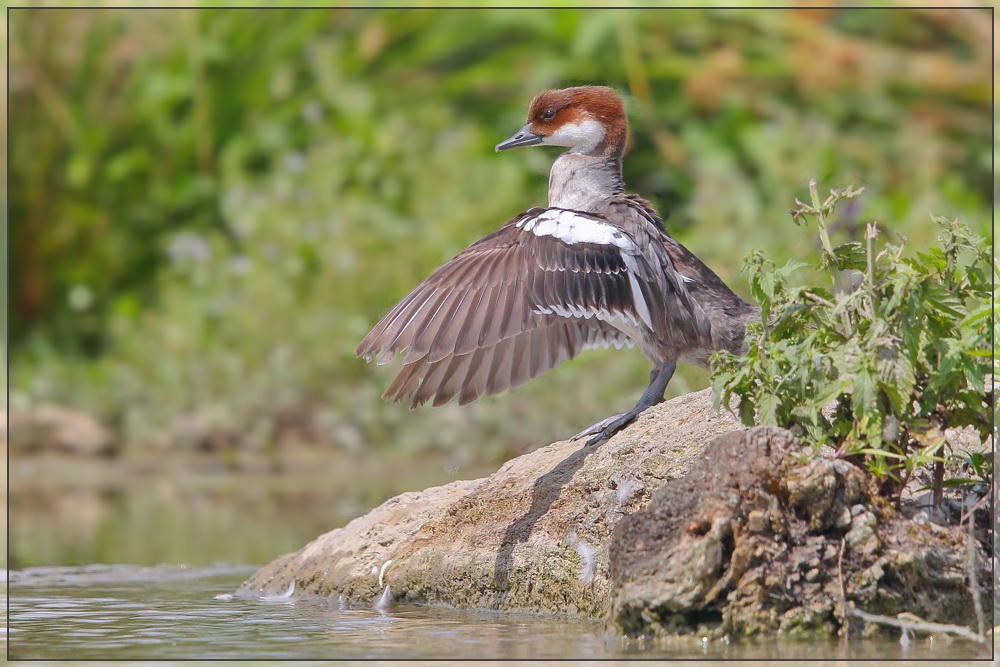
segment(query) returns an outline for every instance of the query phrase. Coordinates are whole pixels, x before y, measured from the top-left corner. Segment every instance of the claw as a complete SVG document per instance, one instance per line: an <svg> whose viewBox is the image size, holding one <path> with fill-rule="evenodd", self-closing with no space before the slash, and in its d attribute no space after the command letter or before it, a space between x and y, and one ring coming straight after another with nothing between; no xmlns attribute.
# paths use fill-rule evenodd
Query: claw
<svg viewBox="0 0 1000 667"><path fill-rule="evenodd" d="M586 436L595 435L586 444L588 447L610 438L632 422L644 409L637 408L627 413L613 415L596 423L572 437L570 441L576 441Z"/></svg>
<svg viewBox="0 0 1000 667"><path fill-rule="evenodd" d="M593 438L587 442L587 446L591 446L603 441L609 439L633 421L643 411L639 409L635 409L627 413L621 415L617 415Z"/></svg>
<svg viewBox="0 0 1000 667"><path fill-rule="evenodd" d="M599 421L573 436L570 440L575 441L587 436L596 434L603 431L607 426L620 417L621 417L626 413L621 413L609 417Z"/></svg>

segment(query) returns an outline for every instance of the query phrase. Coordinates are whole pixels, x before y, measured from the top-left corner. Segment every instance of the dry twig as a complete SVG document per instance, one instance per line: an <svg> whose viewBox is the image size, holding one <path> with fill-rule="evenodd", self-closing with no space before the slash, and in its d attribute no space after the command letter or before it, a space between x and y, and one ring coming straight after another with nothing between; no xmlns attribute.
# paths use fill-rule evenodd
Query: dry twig
<svg viewBox="0 0 1000 667"><path fill-rule="evenodd" d="M983 644L987 642L986 638L980 633L976 633L972 629L962 626L950 624L944 624L922 621L912 621L875 614L871 614L852 607L847 612L867 622L878 623L895 627L905 630L930 633L943 633L958 636Z"/></svg>
<svg viewBox="0 0 1000 667"><path fill-rule="evenodd" d="M840 591L840 612L843 629L843 634L845 642L849 643L849 620L847 616L847 607L846 592L843 575L843 558L846 542L845 538L842 538L838 558L838 576Z"/></svg>
<svg viewBox="0 0 1000 667"><path fill-rule="evenodd" d="M974 608L976 614L978 629L978 633L981 637L984 634L985 624L983 611L979 593L978 579L976 569L974 528L975 520L974 511L970 511L968 515L968 530L966 538L967 546L967 550L966 567L969 580L969 588L972 595Z"/></svg>

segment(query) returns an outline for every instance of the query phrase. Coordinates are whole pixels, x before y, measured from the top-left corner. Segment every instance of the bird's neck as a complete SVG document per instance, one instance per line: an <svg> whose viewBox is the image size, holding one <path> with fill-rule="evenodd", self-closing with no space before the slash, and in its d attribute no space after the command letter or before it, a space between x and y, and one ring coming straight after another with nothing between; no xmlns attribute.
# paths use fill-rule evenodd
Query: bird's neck
<svg viewBox="0 0 1000 667"><path fill-rule="evenodd" d="M591 210L596 203L603 199L624 192L624 186L621 170L621 159L615 155L610 157L568 153L559 156L553 164L550 173L548 195L548 206L585 211Z"/></svg>

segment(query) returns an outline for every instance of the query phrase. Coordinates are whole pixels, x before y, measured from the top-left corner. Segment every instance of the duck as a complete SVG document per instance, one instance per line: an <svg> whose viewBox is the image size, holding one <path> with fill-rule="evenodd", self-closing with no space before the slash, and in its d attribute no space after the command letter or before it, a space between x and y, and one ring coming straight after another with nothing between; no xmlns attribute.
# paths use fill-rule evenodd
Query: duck
<svg viewBox="0 0 1000 667"><path fill-rule="evenodd" d="M662 402L678 361L706 368L715 349L744 354L746 325L760 311L743 300L697 257L667 233L663 220L648 201L626 192L621 169L630 129L623 99L612 87L590 85L541 91L531 101L524 127L494 148L497 152L536 145L568 148L554 160L549 174L547 206L527 209L444 264L400 300L363 339L355 351L359 357L383 365L402 352L402 367L382 397L399 403L409 399L411 410L428 402L437 407L457 397L460 405L522 385L590 348L637 348L652 364L648 385L632 410L603 419L572 438L592 436L587 445L609 440L652 406Z"/></svg>

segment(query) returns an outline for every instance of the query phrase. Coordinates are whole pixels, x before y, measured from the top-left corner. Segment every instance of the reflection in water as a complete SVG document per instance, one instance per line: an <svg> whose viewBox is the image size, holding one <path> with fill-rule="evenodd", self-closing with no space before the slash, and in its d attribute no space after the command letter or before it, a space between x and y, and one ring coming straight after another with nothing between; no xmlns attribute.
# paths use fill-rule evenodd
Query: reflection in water
<svg viewBox="0 0 1000 667"><path fill-rule="evenodd" d="M90 566L82 568L36 568L12 573L8 583L10 607L8 645L10 659L294 658L305 659L383 659L420 658L449 660L559 658L582 659L632 658L801 659L844 658L961 660L989 657L989 649L960 641L949 642L914 639L906 650L897 642L852 641L849 648L839 643L804 642L732 643L685 639L665 644L630 642L605 636L601 622L490 612L461 612L439 607L395 605L380 613L367 604L350 607L333 598L281 596L270 599L235 597L229 594L255 569L250 567L193 568L177 566Z"/></svg>
<svg viewBox="0 0 1000 667"><path fill-rule="evenodd" d="M152 564L168 562L208 565L217 561L265 563L363 514L393 495L448 482L456 476L431 463L392 467L373 456L356 460L317 453L280 473L218 470L199 459L165 459L146 463L123 460L99 460L64 457L19 458L11 460L9 496L10 520L10 567L17 569L42 564L81 565L94 562ZM463 476L475 478L493 470L466 470Z"/></svg>

